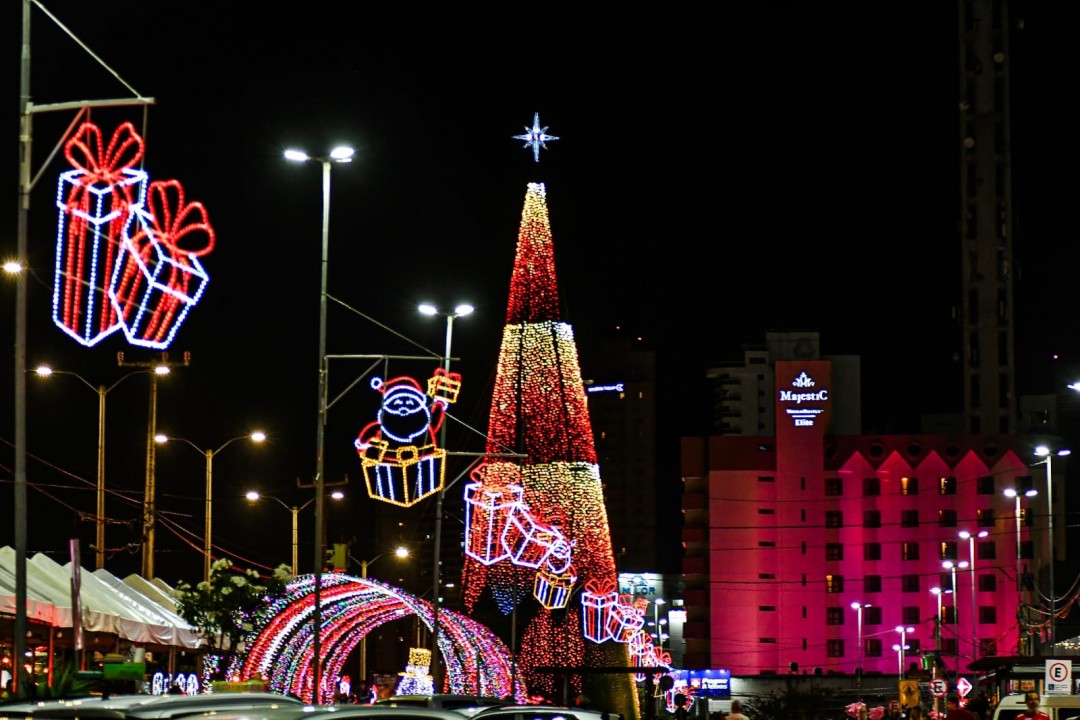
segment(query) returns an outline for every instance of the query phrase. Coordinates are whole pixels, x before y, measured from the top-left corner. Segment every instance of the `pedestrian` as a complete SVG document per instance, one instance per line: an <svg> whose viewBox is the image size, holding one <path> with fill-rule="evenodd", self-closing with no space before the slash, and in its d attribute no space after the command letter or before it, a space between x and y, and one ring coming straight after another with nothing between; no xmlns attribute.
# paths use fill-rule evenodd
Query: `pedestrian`
<svg viewBox="0 0 1080 720"><path fill-rule="evenodd" d="M1025 701L1026 711L1017 716L1016 720L1050 720L1049 715L1040 709L1041 698L1038 692L1033 690L1025 693Z"/></svg>
<svg viewBox="0 0 1080 720"><path fill-rule="evenodd" d="M923 709L920 705L914 705L908 709L908 714L907 716L908 720L925 720Z"/></svg>
<svg viewBox="0 0 1080 720"><path fill-rule="evenodd" d="M731 703L731 711L728 715L728 720L750 720L743 712L743 707L740 700L733 700Z"/></svg>
<svg viewBox="0 0 1080 720"><path fill-rule="evenodd" d="M952 693L946 697L946 716L947 720L978 720L974 713L961 706L959 695ZM1049 718L1044 719L1049 720Z"/></svg>

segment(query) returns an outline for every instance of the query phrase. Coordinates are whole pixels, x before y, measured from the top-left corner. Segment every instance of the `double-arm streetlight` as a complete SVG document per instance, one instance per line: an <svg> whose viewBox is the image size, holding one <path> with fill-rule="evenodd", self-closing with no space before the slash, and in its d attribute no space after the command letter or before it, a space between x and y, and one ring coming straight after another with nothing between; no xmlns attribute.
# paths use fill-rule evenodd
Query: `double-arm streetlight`
<svg viewBox="0 0 1080 720"><path fill-rule="evenodd" d="M1069 449L1062 449L1053 451L1047 446L1041 445L1035 448L1035 455L1043 458L1046 469L1049 546L1049 584L1050 606L1050 630L1051 654L1056 647L1056 604L1054 571L1055 561L1054 526L1053 483L1052 460L1053 456L1064 457L1072 453Z"/></svg>
<svg viewBox="0 0 1080 720"><path fill-rule="evenodd" d="M318 161L322 167L322 213L320 307L318 338L318 381L315 492L315 529L313 603L313 702L319 704L322 698L321 665L321 573L323 560L324 496L325 483L324 470L324 448L327 407L327 377L328 373L326 352L327 296L331 170L333 163L350 163L355 153L353 147L339 146L332 149L328 156L314 157L301 150L289 149L284 152L285 159L296 162Z"/></svg>
<svg viewBox="0 0 1080 720"><path fill-rule="evenodd" d="M156 435L154 439L159 445L172 441L182 442L193 448L205 456L205 526L204 549L204 581L209 583L211 566L212 516L213 457L226 447L237 440L247 439L257 444L263 442L266 438L265 432L255 431L247 435L233 437L223 443L216 449L204 449L193 442L184 438Z"/></svg>
<svg viewBox="0 0 1080 720"><path fill-rule="evenodd" d="M127 373L110 385L95 385L76 372L63 370L57 370L47 365L40 365L34 371L39 377L47 378L53 375L67 375L76 378L98 395L98 431L97 454L96 503L95 568L100 569L104 568L105 550L104 527L105 509L105 437L106 395L126 379L134 375L150 372L149 370L140 370Z"/></svg>
<svg viewBox="0 0 1080 720"><path fill-rule="evenodd" d="M942 564L943 568L949 570L951 575L951 580L950 591L953 596L953 623L956 628L959 628L958 599L956 585L956 579L957 569L968 569L968 561L963 561L955 562L951 560L945 560ZM955 655L957 668L958 675L960 671L960 654L958 637L959 633L957 632Z"/></svg>
<svg viewBox="0 0 1080 720"><path fill-rule="evenodd" d="M291 573L294 577L298 575L298 513L315 501L315 497L310 499L302 505L290 505L275 496L261 494L257 491L252 490L245 494L246 499L252 503L264 498L273 500L290 511L292 518L292 537ZM344 493L335 490L331 495L331 499L338 500L344 498ZM320 568L316 567L315 572Z"/></svg>
<svg viewBox="0 0 1080 720"><path fill-rule="evenodd" d="M361 575L362 579L367 579L367 575L368 567L377 560L387 555L393 554L400 559L409 558L409 549L403 546L399 546L395 550L382 553L377 555L369 560L361 560ZM368 679L367 670L367 645L366 640L367 634L365 633L361 639L360 677L365 683Z"/></svg>
<svg viewBox="0 0 1080 720"><path fill-rule="evenodd" d="M895 627L895 631L901 635L901 641L898 645L894 645L893 649L898 652L898 656L899 676L901 680L904 678L904 666L905 652L909 647L906 641L907 634L914 632L914 626L907 626L899 625Z"/></svg>
<svg viewBox="0 0 1080 720"><path fill-rule="evenodd" d="M433 595L432 599L433 609L433 631L432 638L433 644L430 671L434 679L436 689L441 688L441 662L439 646L440 631L439 624L441 569L441 533L443 501L446 487L441 487L436 496L436 507L434 540ZM442 365L447 373L450 369L453 319L471 314L475 308L469 304L458 304L451 313L440 312L437 307L429 303L422 303L418 309L421 313L430 316L443 315L446 319L445 351ZM440 430L439 446L445 448L447 425L447 418L444 416Z"/></svg>
<svg viewBox="0 0 1080 720"><path fill-rule="evenodd" d="M979 642L977 636L977 613L976 590L975 553L975 537L982 539L988 536L989 532L985 529L973 534L967 530L961 530L958 534L959 538L968 542L969 556L969 571L971 579L971 610L972 640L973 650L972 658L977 659L979 647Z"/></svg>
<svg viewBox="0 0 1080 720"><path fill-rule="evenodd" d="M1022 526L1021 495L1029 498L1037 496L1037 490L1029 484L1018 482L1016 486L1003 489L1004 496L1014 500L1016 506L1014 511L1016 534L1016 576L1017 598L1017 609L1018 617L1023 605L1023 591L1024 587L1022 569ZM1023 654L1024 638L1025 634L1021 628L1018 632L1018 642L1021 646L1021 654Z"/></svg>
<svg viewBox="0 0 1080 720"><path fill-rule="evenodd" d="M857 679L857 688L861 689L861 682L863 658L863 609L872 606L870 603L863 603L855 601L850 604L851 608L856 611L857 615Z"/></svg>

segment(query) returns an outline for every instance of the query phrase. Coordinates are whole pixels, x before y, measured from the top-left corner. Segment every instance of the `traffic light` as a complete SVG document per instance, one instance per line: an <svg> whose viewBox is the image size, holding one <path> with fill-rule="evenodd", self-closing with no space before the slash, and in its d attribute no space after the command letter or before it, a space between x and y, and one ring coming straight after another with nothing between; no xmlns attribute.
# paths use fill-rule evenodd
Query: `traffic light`
<svg viewBox="0 0 1080 720"><path fill-rule="evenodd" d="M342 572L346 570L347 565L348 545L344 543L334 543L331 548L326 550L326 566L330 569L336 572Z"/></svg>

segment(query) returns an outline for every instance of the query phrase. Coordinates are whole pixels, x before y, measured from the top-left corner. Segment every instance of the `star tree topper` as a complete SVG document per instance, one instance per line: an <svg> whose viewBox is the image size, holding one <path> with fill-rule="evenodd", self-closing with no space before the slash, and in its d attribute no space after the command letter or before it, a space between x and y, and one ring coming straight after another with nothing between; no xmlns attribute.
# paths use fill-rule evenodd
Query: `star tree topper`
<svg viewBox="0 0 1080 720"><path fill-rule="evenodd" d="M558 137L546 134L547 126L541 128L539 124L539 114L535 112L532 128L525 127L526 133L521 135L513 136L513 139L522 140L526 141L524 147L532 147L535 162L539 162L540 148L546 149L546 141L551 141L558 140Z"/></svg>

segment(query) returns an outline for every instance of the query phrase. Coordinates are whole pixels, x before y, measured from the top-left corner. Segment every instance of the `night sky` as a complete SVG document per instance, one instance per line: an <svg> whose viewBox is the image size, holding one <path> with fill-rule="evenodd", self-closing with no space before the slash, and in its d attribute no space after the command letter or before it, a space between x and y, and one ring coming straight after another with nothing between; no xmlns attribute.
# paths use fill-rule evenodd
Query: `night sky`
<svg viewBox="0 0 1080 720"><path fill-rule="evenodd" d="M132 97L126 85L157 101L151 108L93 109L91 118L107 134L127 119L145 131L149 177L182 181L189 199L204 202L217 235L216 249L202 260L211 281L170 348L171 361L190 351L192 363L159 386L158 430L210 450L259 426L272 440L256 452L235 441L215 459L215 539L235 556L273 565L288 558L289 513L268 507L256 513L235 498L251 486L303 504L315 469L321 178L318 164L294 165L281 157L288 146L319 154L342 142L356 147L356 161L332 170L327 353L345 355L442 355L445 324L415 312L421 300L447 308L468 299L478 312L454 324L453 353L466 382L455 416L484 431L526 182L546 182L564 315L580 338L622 327L658 351L665 438L706 431L708 407L702 377L708 361L737 359L768 330L818 330L824 354L861 354L866 431L917 433L920 413L960 411L960 335L952 315L959 302L957 21L953 2L918 8L756 4L695 13L502 8L495 17L470 10L391 10L329 2L222 15L220 2L108 2L45 5L107 68L34 7L31 34L31 98L37 104ZM1077 188L1076 65L1066 27L1050 8L1034 8L1013 40L1017 364L1020 393L1046 393L1079 365L1071 287L1077 256L1071 212ZM77 513L94 511L92 485L96 470L96 396L73 377L28 381L32 553L66 548L66 529L93 538ZM44 164L75 114L36 114L30 235L29 360L77 372L94 386L118 381L117 352L133 362L154 360L156 352L127 345L119 334L87 350L51 324L56 176L67 167L62 155ZM143 490L148 395L146 378L132 376L107 394L108 487ZM159 510L171 513L201 548L204 461L193 448L176 445L158 451ZM329 408L326 442L327 482L349 476L352 496L364 495L352 438L373 417L375 395L363 381ZM0 252L15 252L20 3L7 3L2 16L9 160L0 189L11 200L0 218ZM168 581L200 572L198 553L159 533L158 574ZM538 165L517 139L536 113L553 136ZM332 360L331 400L368 368L368 361ZM2 481L10 487L14 431L11 411L0 417ZM450 430L450 445L479 452L483 440L458 424ZM427 376L435 362L392 361L389 373ZM1 300L0 335L12 338L12 291ZM110 498L110 518L138 518L138 506ZM11 397L12 360L0 358L5 397ZM120 555L117 574L138 570L138 554ZM135 532L110 528L110 547ZM273 526L271 547L256 539ZM2 521L0 545L14 541Z"/></svg>

